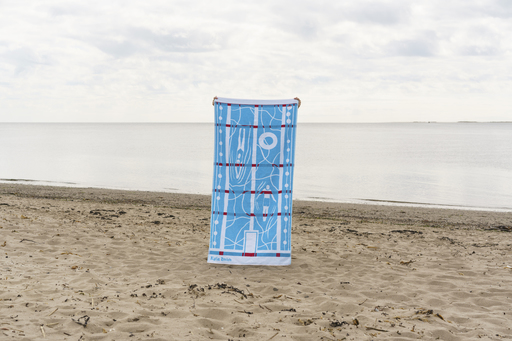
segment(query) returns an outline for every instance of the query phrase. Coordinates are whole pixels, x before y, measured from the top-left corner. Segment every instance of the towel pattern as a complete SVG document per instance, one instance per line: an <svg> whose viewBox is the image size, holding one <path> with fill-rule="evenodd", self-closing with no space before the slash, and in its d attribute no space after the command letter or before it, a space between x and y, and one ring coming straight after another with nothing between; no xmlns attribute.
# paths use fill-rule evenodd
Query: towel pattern
<svg viewBox="0 0 512 341"><path fill-rule="evenodd" d="M214 103L215 111L215 144L210 241L208 257L208 263L262 265L289 265L291 261L291 227L295 141L298 100L282 100L270 101L217 98Z"/></svg>

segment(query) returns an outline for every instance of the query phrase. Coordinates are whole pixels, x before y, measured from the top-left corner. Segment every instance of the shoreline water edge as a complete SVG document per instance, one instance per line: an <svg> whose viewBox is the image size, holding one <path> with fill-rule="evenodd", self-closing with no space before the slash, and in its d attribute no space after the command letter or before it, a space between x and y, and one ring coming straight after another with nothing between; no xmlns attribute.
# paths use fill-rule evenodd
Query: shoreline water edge
<svg viewBox="0 0 512 341"><path fill-rule="evenodd" d="M369 198L359 198L340 200L324 197L305 197L293 198L294 202L298 202L302 201L309 202L315 202L341 204L352 204L359 205L382 206L424 208L447 209L480 211L493 212L512 212L512 207L505 207L466 206L423 202L413 202L392 200ZM120 188L105 186L87 186L71 182L62 182L27 179L5 179L0 179L0 185L5 184L51 187L59 187L81 189L88 188L118 191L160 193L167 193L179 195L197 195L210 197L210 194L205 194L194 192L187 192L172 188L168 188L161 190L148 190L142 189Z"/></svg>
<svg viewBox="0 0 512 341"><path fill-rule="evenodd" d="M209 238L210 196L167 193L9 184L0 184L0 303L0 338L31 340L45 338L53 340L206 340L401 340L424 339L463 340L498 340L512 336L512 241L512 213L428 208L296 201L292 221L292 265L281 267L216 265L206 263Z"/></svg>

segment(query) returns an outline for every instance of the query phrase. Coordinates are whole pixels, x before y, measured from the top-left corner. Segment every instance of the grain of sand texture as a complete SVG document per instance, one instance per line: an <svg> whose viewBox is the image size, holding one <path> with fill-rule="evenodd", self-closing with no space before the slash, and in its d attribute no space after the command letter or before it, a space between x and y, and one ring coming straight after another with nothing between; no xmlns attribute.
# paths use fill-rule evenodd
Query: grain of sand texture
<svg viewBox="0 0 512 341"><path fill-rule="evenodd" d="M0 184L0 340L339 340L493 340L512 339L512 213L341 204L299 201L294 202L292 266L283 267L210 265L206 263L209 236L210 196Z"/></svg>

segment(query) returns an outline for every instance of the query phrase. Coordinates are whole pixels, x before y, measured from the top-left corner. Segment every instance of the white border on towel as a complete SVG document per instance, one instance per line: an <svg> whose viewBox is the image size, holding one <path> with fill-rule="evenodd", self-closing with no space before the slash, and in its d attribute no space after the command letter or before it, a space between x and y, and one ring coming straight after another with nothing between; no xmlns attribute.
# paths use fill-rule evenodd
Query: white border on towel
<svg viewBox="0 0 512 341"><path fill-rule="evenodd" d="M226 256L208 255L208 259L207 262L210 263L230 265L254 265L285 266L291 264L291 257L254 257L232 256Z"/></svg>
<svg viewBox="0 0 512 341"><path fill-rule="evenodd" d="M238 104L245 105L271 105L294 104L298 104L298 100L292 99L287 99L265 100L258 100L246 99L242 99L224 98L220 97L216 99L215 98L215 102L222 103Z"/></svg>

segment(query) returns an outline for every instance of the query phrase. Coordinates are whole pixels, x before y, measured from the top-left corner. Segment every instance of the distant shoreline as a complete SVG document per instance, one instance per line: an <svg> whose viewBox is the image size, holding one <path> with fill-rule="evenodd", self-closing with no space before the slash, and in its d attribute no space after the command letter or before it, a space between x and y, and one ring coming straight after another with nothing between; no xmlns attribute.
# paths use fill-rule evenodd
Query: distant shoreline
<svg viewBox="0 0 512 341"><path fill-rule="evenodd" d="M306 197L304 198L294 198L293 202L315 202L322 203L347 204L377 206L404 207L423 208L428 208L450 210L477 211L490 212L512 212L512 208L502 207L487 207L467 206L443 204L418 202L412 202L384 199L362 198L357 198L344 200L340 200L324 197ZM107 187L83 186L77 183L71 182L60 182L43 180L25 179L4 179L0 178L0 186L3 184L12 184L24 186L36 186L62 188L77 189L90 189L112 191L116 191L157 193L165 193L179 195L195 195L211 197L211 194L203 193L193 193L181 192L177 189L159 190L151 190Z"/></svg>
<svg viewBox="0 0 512 341"><path fill-rule="evenodd" d="M485 217L510 217L500 223L505 225L512 221L512 210L497 210L450 206L444 206L432 204L418 204L367 199L360 202L346 202L311 200L294 199L293 204L294 213L298 211L309 216L325 218L339 217L338 211L353 210L358 212L357 216L368 218L367 214L373 218L378 211L388 217L403 216L404 212L408 212L406 221L416 220L433 221L438 222L439 217L444 217L440 220L447 221L446 217L468 216L483 217L476 219L486 226ZM170 205L174 207L186 207L195 206L209 210L211 203L211 194L196 194L169 192L101 188L89 187L74 187L9 183L0 183L0 203L2 195L13 195L31 198L44 198L68 200L85 200L129 202L137 202L154 205ZM376 219L386 219L379 215ZM159 199L165 199L161 203Z"/></svg>
<svg viewBox="0 0 512 341"><path fill-rule="evenodd" d="M471 206L446 205L433 203L426 203L402 201L379 199L365 199L361 198L357 199L342 201L329 198L315 197L309 197L294 199L294 202L310 202L321 203L344 204L378 206L405 207L430 208L449 210L477 211L490 212L512 212L512 208L473 207ZM155 191L151 190L101 187L87 187L71 182L61 182L27 179L0 179L0 187L4 184L9 184L25 186L36 186L60 188L79 189L83 190L88 189L112 191L116 191L158 193L165 193L179 195L194 195L211 197L211 194L192 193L180 192L174 189L167 191Z"/></svg>

